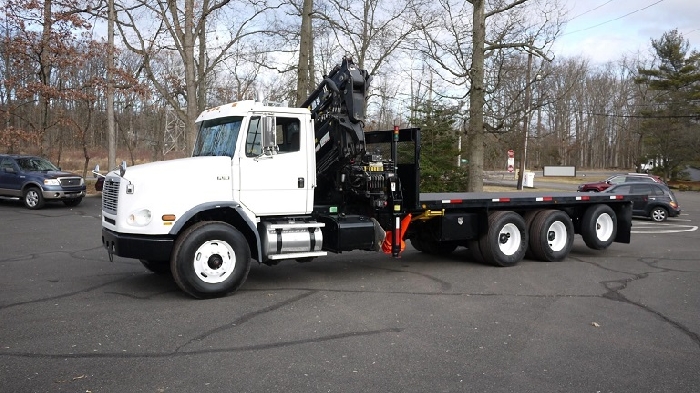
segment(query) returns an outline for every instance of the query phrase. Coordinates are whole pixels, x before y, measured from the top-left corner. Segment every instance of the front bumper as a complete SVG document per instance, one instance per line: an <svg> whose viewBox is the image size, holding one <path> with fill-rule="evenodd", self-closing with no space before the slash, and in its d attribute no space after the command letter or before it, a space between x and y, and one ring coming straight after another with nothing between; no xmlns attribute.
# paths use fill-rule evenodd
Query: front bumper
<svg viewBox="0 0 700 393"><path fill-rule="evenodd" d="M102 243L110 255L115 255L126 258L141 259L152 261L169 261L175 238L166 236L155 236L126 234L115 232L102 227Z"/></svg>
<svg viewBox="0 0 700 393"><path fill-rule="evenodd" d="M44 199L49 200L63 200L81 198L86 196L86 190L78 191L74 191L52 190L42 190L42 194Z"/></svg>

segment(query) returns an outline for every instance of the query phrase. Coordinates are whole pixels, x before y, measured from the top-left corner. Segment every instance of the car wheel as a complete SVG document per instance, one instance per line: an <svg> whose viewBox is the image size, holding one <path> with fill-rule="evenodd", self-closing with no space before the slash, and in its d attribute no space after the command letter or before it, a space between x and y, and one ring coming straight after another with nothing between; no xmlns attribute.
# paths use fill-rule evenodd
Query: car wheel
<svg viewBox="0 0 700 393"><path fill-rule="evenodd" d="M176 284L185 292L196 298L209 298L223 296L238 289L245 280L250 268L250 251L245 237L234 227L224 222L199 222L186 230L180 235L175 243L171 263L171 270Z"/></svg>
<svg viewBox="0 0 700 393"><path fill-rule="evenodd" d="M652 209L649 216L653 221L657 222L661 222L665 221L668 217L668 211L664 208L660 206L657 206Z"/></svg>
<svg viewBox="0 0 700 393"><path fill-rule="evenodd" d="M40 209L43 207L45 202L42 193L40 189L36 187L30 187L25 190L23 198L24 203L26 207L33 210Z"/></svg>
<svg viewBox="0 0 700 393"><path fill-rule="evenodd" d="M65 200L63 202L66 206L70 207L74 207L79 205L81 203L82 199L83 198L77 198L73 199Z"/></svg>

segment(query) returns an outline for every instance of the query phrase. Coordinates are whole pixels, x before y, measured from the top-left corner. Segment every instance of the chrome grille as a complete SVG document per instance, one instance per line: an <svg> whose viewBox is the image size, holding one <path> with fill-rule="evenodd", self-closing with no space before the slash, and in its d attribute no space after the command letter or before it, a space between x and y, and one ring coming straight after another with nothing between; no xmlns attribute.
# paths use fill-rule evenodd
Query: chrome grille
<svg viewBox="0 0 700 393"><path fill-rule="evenodd" d="M106 179L103 186L102 195L102 209L107 212L113 214L117 214L118 203L119 189L120 184L119 180Z"/></svg>
<svg viewBox="0 0 700 393"><path fill-rule="evenodd" d="M81 184L81 178L79 177L62 177L58 179L62 187L73 187L80 186Z"/></svg>

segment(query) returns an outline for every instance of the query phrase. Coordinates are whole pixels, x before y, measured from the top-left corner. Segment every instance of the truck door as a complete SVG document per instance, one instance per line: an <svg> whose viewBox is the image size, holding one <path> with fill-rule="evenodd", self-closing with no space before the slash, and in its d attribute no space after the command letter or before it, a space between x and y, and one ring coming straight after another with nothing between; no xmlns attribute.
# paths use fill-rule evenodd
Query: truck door
<svg viewBox="0 0 700 393"><path fill-rule="evenodd" d="M276 120L276 135L277 145L272 151L264 152L262 145L262 116L252 116L248 125L243 151L240 155L240 202L258 216L302 214L310 213L312 204L312 188L308 156L309 152L308 133L303 131L305 126L299 117L277 115Z"/></svg>

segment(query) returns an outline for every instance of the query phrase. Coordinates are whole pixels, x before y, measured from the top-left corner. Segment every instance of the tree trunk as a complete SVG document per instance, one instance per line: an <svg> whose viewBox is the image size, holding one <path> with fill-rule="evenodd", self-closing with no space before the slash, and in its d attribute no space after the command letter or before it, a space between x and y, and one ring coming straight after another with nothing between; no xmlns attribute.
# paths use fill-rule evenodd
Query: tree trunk
<svg viewBox="0 0 700 393"><path fill-rule="evenodd" d="M304 0L302 8L302 18L300 36L300 46L297 73L297 88L294 107L305 101L309 94L313 89L313 81L312 50L313 46L312 33L312 19L311 15L313 6L313 0Z"/></svg>
<svg viewBox="0 0 700 393"><path fill-rule="evenodd" d="M473 24L474 28L473 39L471 75L470 111L469 126L467 132L469 143L469 163L467 192L483 192L483 165L485 137L483 108L484 104L484 72L485 22L484 0L473 0Z"/></svg>
<svg viewBox="0 0 700 393"><path fill-rule="evenodd" d="M190 156L193 150L196 136L196 128L194 123L198 115L197 106L197 81L195 77L195 61L194 48L195 44L194 19L194 0L185 0L185 6L183 40L183 59L185 71L185 85L187 106L186 109L185 134L185 153Z"/></svg>

